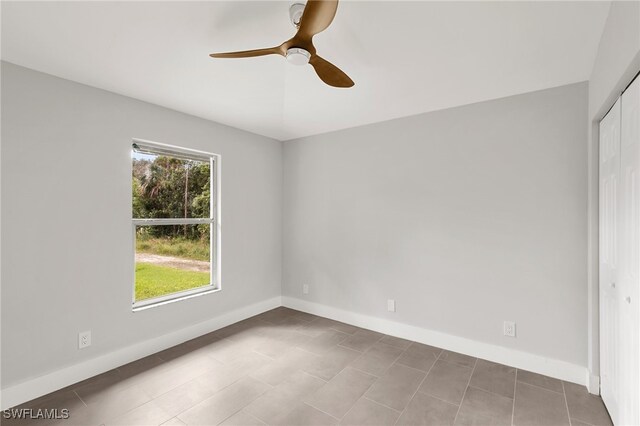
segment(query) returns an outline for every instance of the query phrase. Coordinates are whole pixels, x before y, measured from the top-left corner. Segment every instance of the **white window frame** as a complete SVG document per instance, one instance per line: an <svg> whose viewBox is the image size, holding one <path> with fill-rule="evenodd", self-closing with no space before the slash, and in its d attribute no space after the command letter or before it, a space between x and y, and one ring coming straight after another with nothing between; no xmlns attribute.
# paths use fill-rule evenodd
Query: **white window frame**
<svg viewBox="0 0 640 426"><path fill-rule="evenodd" d="M176 218L146 219L132 218L132 303L133 311L139 311L145 309L220 291L221 287L220 222L220 155L202 151L138 139L133 139L131 149L133 150L133 144L150 153L190 159L198 161L210 161L210 186L211 190L210 205L210 218ZM153 225L188 225L192 224L210 224L210 281L209 285L153 298L136 301L135 263L136 243L136 226Z"/></svg>

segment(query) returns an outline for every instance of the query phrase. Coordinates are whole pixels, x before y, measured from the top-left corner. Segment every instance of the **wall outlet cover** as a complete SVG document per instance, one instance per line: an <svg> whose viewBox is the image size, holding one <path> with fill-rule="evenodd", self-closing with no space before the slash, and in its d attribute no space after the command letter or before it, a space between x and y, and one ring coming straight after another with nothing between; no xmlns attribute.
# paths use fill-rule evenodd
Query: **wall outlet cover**
<svg viewBox="0 0 640 426"><path fill-rule="evenodd" d="M507 336L512 337L516 337L516 323L511 321L505 321L504 324L504 335Z"/></svg>
<svg viewBox="0 0 640 426"><path fill-rule="evenodd" d="M396 311L396 307L395 300L393 299L388 299L387 306L387 310L390 312L394 312Z"/></svg>
<svg viewBox="0 0 640 426"><path fill-rule="evenodd" d="M78 348L81 349L85 348L91 345L91 331L83 331L85 332L80 332L78 336Z"/></svg>
<svg viewBox="0 0 640 426"><path fill-rule="evenodd" d="M307 284L303 284L303 294L309 294L309 285Z"/></svg>

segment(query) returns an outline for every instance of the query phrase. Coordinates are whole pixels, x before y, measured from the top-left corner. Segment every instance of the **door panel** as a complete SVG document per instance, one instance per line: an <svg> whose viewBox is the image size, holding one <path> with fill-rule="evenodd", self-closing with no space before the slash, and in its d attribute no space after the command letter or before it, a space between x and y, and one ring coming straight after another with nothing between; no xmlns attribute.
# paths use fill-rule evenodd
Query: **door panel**
<svg viewBox="0 0 640 426"><path fill-rule="evenodd" d="M618 299L620 310L620 370L621 384L618 402L619 406L620 424L640 425L640 303L640 196L638 192L640 188L640 79L636 79L622 95L621 112L620 188L619 195L620 216L618 249L619 253L618 269L620 285Z"/></svg>
<svg viewBox="0 0 640 426"><path fill-rule="evenodd" d="M619 216L618 199L620 168L620 138L621 102L619 99L600 124L600 270L600 351L601 395L615 423L617 418L620 383L619 358L619 286L617 282L618 270L618 224Z"/></svg>

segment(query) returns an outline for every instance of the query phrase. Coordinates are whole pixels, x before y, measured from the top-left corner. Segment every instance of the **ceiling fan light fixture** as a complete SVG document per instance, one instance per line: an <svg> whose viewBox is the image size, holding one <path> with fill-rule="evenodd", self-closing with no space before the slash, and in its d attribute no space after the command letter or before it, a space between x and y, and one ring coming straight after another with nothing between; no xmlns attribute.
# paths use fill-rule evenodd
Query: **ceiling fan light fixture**
<svg viewBox="0 0 640 426"><path fill-rule="evenodd" d="M305 65L309 63L310 58L310 54L307 50L300 48L289 48L286 53L286 57L288 61L292 64L297 65Z"/></svg>

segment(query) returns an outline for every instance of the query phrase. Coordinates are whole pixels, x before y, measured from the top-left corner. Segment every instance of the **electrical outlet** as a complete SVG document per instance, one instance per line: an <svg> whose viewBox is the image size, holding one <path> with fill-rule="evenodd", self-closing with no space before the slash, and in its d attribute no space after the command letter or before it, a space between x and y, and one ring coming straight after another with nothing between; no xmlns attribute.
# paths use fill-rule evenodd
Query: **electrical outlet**
<svg viewBox="0 0 640 426"><path fill-rule="evenodd" d="M395 300L393 299L388 299L387 304L387 310L390 312L394 312L396 311L396 307Z"/></svg>
<svg viewBox="0 0 640 426"><path fill-rule="evenodd" d="M504 321L504 335L507 336L512 337L516 337L516 323L511 321Z"/></svg>
<svg viewBox="0 0 640 426"><path fill-rule="evenodd" d="M83 331L85 332L80 332L78 336L78 348L81 349L88 347L91 345L91 331Z"/></svg>
<svg viewBox="0 0 640 426"><path fill-rule="evenodd" d="M303 284L303 294L309 294L309 285L307 284Z"/></svg>

